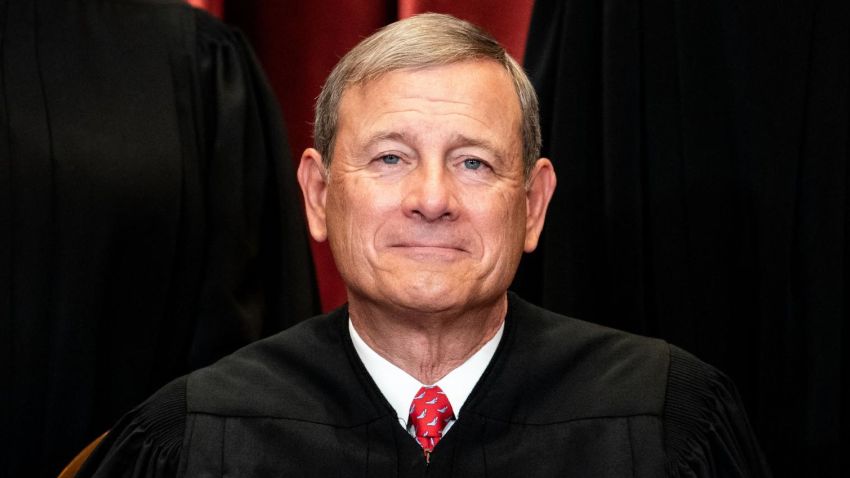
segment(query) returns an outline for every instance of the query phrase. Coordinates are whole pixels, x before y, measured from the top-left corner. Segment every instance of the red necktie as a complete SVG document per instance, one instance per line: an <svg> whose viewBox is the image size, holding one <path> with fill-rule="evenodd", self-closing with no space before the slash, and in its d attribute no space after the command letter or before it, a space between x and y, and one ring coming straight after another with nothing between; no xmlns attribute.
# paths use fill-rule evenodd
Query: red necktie
<svg viewBox="0 0 850 478"><path fill-rule="evenodd" d="M454 418L454 413L446 396L439 386L421 387L414 398L410 408L408 424L413 426L417 442L422 446L426 459L442 437L444 429L447 423Z"/></svg>

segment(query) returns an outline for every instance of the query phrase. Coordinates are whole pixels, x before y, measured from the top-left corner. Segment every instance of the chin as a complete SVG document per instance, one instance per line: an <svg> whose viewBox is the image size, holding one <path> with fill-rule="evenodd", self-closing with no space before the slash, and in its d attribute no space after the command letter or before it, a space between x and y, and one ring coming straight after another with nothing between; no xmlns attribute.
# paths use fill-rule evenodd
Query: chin
<svg viewBox="0 0 850 478"><path fill-rule="evenodd" d="M464 287L451 281L430 281L407 282L405 286L403 282L398 282L394 289L394 302L405 309L424 312L440 312L459 308L468 303L467 294L458 292L469 288L468 284Z"/></svg>
<svg viewBox="0 0 850 478"><path fill-rule="evenodd" d="M463 301L448 300L445 296L431 298L423 297L417 297L413 298L409 297L399 298L396 304L399 308L417 314L438 314L455 310L461 310Z"/></svg>

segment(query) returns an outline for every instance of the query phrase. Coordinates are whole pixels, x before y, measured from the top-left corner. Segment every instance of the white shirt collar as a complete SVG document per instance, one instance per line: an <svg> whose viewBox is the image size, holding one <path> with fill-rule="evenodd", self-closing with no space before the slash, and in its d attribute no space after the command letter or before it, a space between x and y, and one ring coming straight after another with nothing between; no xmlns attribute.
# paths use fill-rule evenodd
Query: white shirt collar
<svg viewBox="0 0 850 478"><path fill-rule="evenodd" d="M364 342L349 319L349 330L354 347L361 361L381 392L396 412L401 426L406 428L409 409L412 399L422 386L431 384L423 384L413 377L381 356ZM461 408L493 357L504 331L504 321L496 334L465 362L450 372L436 383L445 393L458 419Z"/></svg>

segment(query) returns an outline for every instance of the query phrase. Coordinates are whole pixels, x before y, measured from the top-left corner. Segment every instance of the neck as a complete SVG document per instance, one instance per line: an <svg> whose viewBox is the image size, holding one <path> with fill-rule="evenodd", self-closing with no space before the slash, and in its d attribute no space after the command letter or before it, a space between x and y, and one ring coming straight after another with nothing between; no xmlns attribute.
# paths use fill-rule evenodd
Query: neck
<svg viewBox="0 0 850 478"><path fill-rule="evenodd" d="M390 310L379 305L349 297L349 314L353 325L363 340L380 355L424 384L433 384L466 361L496 334L503 321L507 311L507 294L492 302L475 309L458 312L420 313L407 310Z"/></svg>

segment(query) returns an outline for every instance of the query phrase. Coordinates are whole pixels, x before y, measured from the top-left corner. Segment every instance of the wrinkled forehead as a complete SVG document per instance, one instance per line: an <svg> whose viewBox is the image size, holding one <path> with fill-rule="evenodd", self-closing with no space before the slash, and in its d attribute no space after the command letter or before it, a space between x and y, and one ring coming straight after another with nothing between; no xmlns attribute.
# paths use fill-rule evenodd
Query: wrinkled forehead
<svg viewBox="0 0 850 478"><path fill-rule="evenodd" d="M504 66L494 60L486 58L468 59L451 62L412 67L390 68L347 82L341 92L340 101L351 92L369 91L373 89L376 84L385 86L395 83L403 83L412 79L423 77L433 79L447 79L451 80L453 76L464 75L471 75L479 79L475 89L482 92L491 91L495 85L502 88L506 91L510 89L510 95L502 98L516 106L516 112L520 112L521 106L519 96L510 73Z"/></svg>
<svg viewBox="0 0 850 478"><path fill-rule="evenodd" d="M495 141L503 143L510 153L521 154L522 133L521 126L521 104L510 75L500 64L491 60L473 60L433 66L392 70L348 87L343 91L338 108L338 129L359 132L383 116L391 118L394 112L415 110L425 116L450 119L462 116L469 119L468 123L471 127L488 131ZM392 129L390 124L381 124L383 130Z"/></svg>

